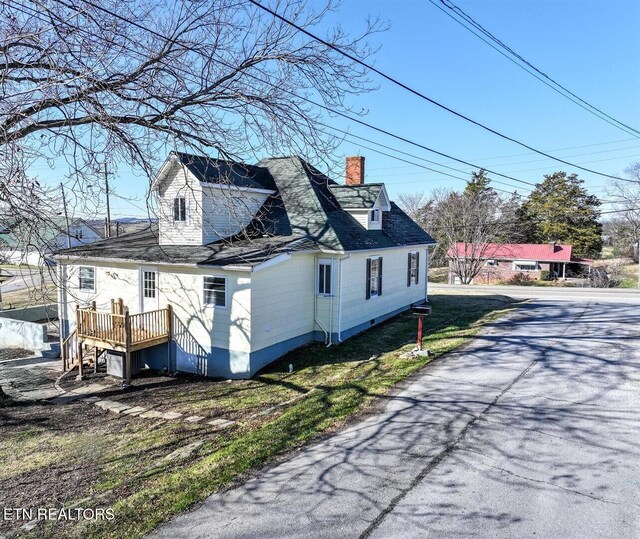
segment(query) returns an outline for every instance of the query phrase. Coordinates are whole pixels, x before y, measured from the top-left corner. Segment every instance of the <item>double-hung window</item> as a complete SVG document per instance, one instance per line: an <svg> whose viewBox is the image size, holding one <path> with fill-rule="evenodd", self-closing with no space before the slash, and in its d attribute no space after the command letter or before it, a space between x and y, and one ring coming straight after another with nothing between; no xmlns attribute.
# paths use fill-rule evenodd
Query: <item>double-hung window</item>
<svg viewBox="0 0 640 539"><path fill-rule="evenodd" d="M419 252L410 252L408 255L407 280L407 286L417 285L419 280Z"/></svg>
<svg viewBox="0 0 640 539"><path fill-rule="evenodd" d="M382 295L382 257L372 257L367 259L366 286L366 299Z"/></svg>
<svg viewBox="0 0 640 539"><path fill-rule="evenodd" d="M84 291L88 291L95 292L95 268L84 266L79 267L79 289Z"/></svg>
<svg viewBox="0 0 640 539"><path fill-rule="evenodd" d="M318 274L317 291L318 295L331 295L332 291L332 264L331 260L323 259L318 260Z"/></svg>
<svg viewBox="0 0 640 539"><path fill-rule="evenodd" d="M156 271L143 271L143 298L156 299L156 281L157 275Z"/></svg>
<svg viewBox="0 0 640 539"><path fill-rule="evenodd" d="M173 220L179 222L186 222L186 201L185 197L174 197L173 216Z"/></svg>
<svg viewBox="0 0 640 539"><path fill-rule="evenodd" d="M212 305L218 307L227 307L226 288L226 277L221 277L205 276L203 283L203 300L205 305Z"/></svg>

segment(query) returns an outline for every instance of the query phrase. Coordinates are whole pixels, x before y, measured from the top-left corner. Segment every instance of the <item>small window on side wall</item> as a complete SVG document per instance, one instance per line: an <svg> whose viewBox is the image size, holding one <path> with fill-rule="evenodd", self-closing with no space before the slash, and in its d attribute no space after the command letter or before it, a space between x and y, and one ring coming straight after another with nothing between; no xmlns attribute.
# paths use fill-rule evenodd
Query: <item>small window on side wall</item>
<svg viewBox="0 0 640 539"><path fill-rule="evenodd" d="M79 289L84 291L88 291L95 292L95 268L91 267L81 266L79 269Z"/></svg>
<svg viewBox="0 0 640 539"><path fill-rule="evenodd" d="M203 300L205 305L212 305L218 307L226 307L227 303L226 296L226 278L222 277L204 276L204 295Z"/></svg>
<svg viewBox="0 0 640 539"><path fill-rule="evenodd" d="M177 222L186 222L186 199L183 197L177 197L174 199L173 214L173 220Z"/></svg>
<svg viewBox="0 0 640 539"><path fill-rule="evenodd" d="M330 260L318 260L318 271L317 294L320 295L331 295L332 291L332 264Z"/></svg>
<svg viewBox="0 0 640 539"><path fill-rule="evenodd" d="M417 285L419 281L419 252L409 252L408 255L407 280L407 286Z"/></svg>
<svg viewBox="0 0 640 539"><path fill-rule="evenodd" d="M372 297L380 296L382 293L382 257L372 257L367 259L366 270L366 299L370 299Z"/></svg>
<svg viewBox="0 0 640 539"><path fill-rule="evenodd" d="M370 213L370 221L376 223L380 221L380 210L378 209L372 209Z"/></svg>

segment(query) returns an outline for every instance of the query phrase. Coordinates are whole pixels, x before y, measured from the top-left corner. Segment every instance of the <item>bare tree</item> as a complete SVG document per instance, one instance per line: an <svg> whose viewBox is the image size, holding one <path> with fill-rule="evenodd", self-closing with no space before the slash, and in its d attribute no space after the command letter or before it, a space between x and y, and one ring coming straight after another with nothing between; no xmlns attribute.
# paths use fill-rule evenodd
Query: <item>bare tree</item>
<svg viewBox="0 0 640 539"><path fill-rule="evenodd" d="M327 163L338 140L319 127L326 112L310 103L309 97L333 110L347 111L346 97L371 89L364 68L248 3L235 0L204 2L157 0L30 0L23 2L0 0L0 196L5 216L32 223L35 214L44 219L61 213L59 194L41 187L28 172L35 163L65 164L70 190L78 196L78 211L99 206L104 162L113 173L123 166L131 167L149 181L160 159L172 149L211 153L226 159L256 159L268 154L298 154L315 162ZM316 27L334 7L332 0L314 10L301 0L278 1L278 11L304 28ZM382 26L370 20L361 35L352 38L336 27L325 33L325 40L357 57L366 59L372 52L365 39Z"/></svg>
<svg viewBox="0 0 640 539"><path fill-rule="evenodd" d="M640 223L640 162L632 165L625 170L626 175L631 181L614 180L607 194L614 200L615 209L620 210L619 216L613 221L612 226L614 248L621 254L632 253L635 260L639 261Z"/></svg>
<svg viewBox="0 0 640 539"><path fill-rule="evenodd" d="M487 260L494 256L498 247L496 242L510 241L518 231L518 224L509 218L505 218L505 208L510 209L510 201L503 200L492 188L480 190L468 189L461 193L449 191L439 191L435 193L434 202L433 228L437 237L449 260L452 273L457 276L462 284L469 284L483 269Z"/></svg>

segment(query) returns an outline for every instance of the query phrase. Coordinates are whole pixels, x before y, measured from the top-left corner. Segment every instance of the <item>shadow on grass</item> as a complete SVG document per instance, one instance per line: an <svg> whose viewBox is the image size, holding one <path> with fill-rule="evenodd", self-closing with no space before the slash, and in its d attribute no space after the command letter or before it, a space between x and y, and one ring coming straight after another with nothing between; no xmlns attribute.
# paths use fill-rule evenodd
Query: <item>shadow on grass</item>
<svg viewBox="0 0 640 539"><path fill-rule="evenodd" d="M409 312L404 312L353 337L338 345L327 347L318 343L313 343L292 351L260 371L254 379L263 381L270 375L288 372L290 363L297 372L298 370L376 358L386 354L395 352L416 342L417 328L417 317ZM487 314L496 310L504 309L515 303L514 299L499 295L478 295L468 296L432 295L429 300L432 307L432 315L426 319L423 343L428 344L431 333L445 329L452 332L469 329Z"/></svg>

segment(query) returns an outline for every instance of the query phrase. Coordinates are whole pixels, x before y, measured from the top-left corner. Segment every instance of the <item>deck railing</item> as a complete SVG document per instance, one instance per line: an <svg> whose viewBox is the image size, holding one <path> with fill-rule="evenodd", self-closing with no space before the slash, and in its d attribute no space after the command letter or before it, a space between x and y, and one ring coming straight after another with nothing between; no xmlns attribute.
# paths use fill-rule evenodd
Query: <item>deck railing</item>
<svg viewBox="0 0 640 539"><path fill-rule="evenodd" d="M170 304L165 308L130 315L119 298L118 302L112 301L112 312L100 312L96 310L95 301L90 308L76 308L76 329L63 343L63 366L68 369L77 359L80 377L83 375L83 349L88 346L92 348L97 363L98 349L110 349L125 352L126 356L126 374L127 384L131 379L131 352L171 341L172 308Z"/></svg>
<svg viewBox="0 0 640 539"><path fill-rule="evenodd" d="M98 340L120 346L135 345L154 340L160 337L169 336L170 326L171 308L169 307L130 315L127 311L124 315L106 312L99 312L91 308L77 309L77 324L78 338Z"/></svg>

